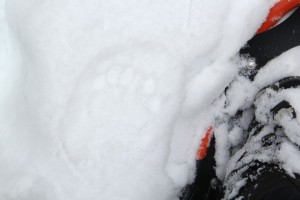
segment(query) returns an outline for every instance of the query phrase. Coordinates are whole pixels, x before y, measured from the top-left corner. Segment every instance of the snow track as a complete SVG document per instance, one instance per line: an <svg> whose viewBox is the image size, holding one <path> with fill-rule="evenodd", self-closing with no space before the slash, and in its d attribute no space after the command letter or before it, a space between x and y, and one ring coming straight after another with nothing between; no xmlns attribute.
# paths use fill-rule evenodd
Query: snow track
<svg viewBox="0 0 300 200"><path fill-rule="evenodd" d="M202 0L180 1L116 0L107 1L51 0L38 1L30 0L6 0L6 8L1 0L0 57L0 110L0 199L21 200L83 200L172 200L177 199L180 188L193 179L194 173L194 161L199 141L212 118L211 103L221 92L238 70L232 59L238 51L254 33L264 19L275 0L220 1Z"/></svg>

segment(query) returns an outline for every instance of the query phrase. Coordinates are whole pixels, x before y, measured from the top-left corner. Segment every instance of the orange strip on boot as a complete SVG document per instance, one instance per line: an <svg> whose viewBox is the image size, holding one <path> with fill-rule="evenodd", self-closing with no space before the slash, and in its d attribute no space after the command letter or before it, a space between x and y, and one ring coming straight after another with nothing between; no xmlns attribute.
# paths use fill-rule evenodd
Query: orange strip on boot
<svg viewBox="0 0 300 200"><path fill-rule="evenodd" d="M300 0L281 0L276 4L275 4L273 8L270 11L268 16L266 20L258 30L257 33L258 34L266 31L273 27L283 16L293 9L300 5Z"/></svg>
<svg viewBox="0 0 300 200"><path fill-rule="evenodd" d="M212 127L209 127L206 132L205 136L202 140L202 142L198 151L198 160L201 160L206 156L207 152L210 142L212 135Z"/></svg>

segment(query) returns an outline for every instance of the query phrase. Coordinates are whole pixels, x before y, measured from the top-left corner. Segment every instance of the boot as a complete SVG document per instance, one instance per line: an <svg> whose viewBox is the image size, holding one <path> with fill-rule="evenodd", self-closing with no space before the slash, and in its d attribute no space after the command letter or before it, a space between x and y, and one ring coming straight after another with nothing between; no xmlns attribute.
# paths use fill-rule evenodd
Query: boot
<svg viewBox="0 0 300 200"><path fill-rule="evenodd" d="M254 116L252 121L249 126L248 133L248 137L243 147L234 153L227 165L225 178L223 183L224 191L223 200L236 199L247 199L252 200L263 199L267 195L274 195L277 191L286 192L281 188L288 188L288 192L292 195L298 195L296 199L300 199L300 184L299 179L300 165L300 125L297 119L295 108L291 104L289 100L295 101L295 96L300 93L300 77L291 77L280 80L273 85L263 89L256 96L253 107L254 111ZM291 164L292 160L299 163ZM291 159L286 159L289 157L295 157ZM277 199L276 195L273 199Z"/></svg>

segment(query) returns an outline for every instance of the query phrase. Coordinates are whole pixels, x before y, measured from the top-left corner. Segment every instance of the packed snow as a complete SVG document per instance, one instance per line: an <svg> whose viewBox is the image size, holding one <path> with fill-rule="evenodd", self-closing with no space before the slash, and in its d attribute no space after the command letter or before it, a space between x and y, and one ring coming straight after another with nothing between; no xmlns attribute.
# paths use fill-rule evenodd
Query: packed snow
<svg viewBox="0 0 300 200"><path fill-rule="evenodd" d="M209 126L213 123L216 112L233 113L242 106L246 107L260 88L288 75L300 75L299 65L300 48L295 48L269 63L256 78L253 85L241 80L236 82L234 91L239 91L239 97L232 93L232 103L225 112L212 103L220 94L237 73L240 66L236 55L241 47L251 38L264 20L276 0L233 0L229 1L203 0L176 1L166 0L97 0L46 0L42 1L26 0L0 0L0 137L0 199L6 200L120 200L177 200L183 186L193 181L195 169L195 158L200 140ZM227 135L224 123L216 133L218 147L217 172L220 179L224 178L226 166L230 156L228 151L221 151L235 145L246 139L241 136L239 127ZM300 162L284 156L287 152L297 151L287 143L280 153L286 170L292 172L296 171ZM300 108L296 97L290 96L293 106ZM262 74L273 73L267 78Z"/></svg>

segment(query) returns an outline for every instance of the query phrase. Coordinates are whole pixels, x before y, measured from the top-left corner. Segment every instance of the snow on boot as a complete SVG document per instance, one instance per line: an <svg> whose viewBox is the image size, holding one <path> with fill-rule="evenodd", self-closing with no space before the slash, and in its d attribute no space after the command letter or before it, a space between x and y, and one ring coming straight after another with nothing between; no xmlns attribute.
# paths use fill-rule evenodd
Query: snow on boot
<svg viewBox="0 0 300 200"><path fill-rule="evenodd" d="M239 64L242 66L239 73L220 96L214 103L215 113L215 120L213 125L214 129L214 134L216 138L216 173L219 179L223 181L225 174L225 170L227 163L230 158L244 143L248 135L248 128L254 114L253 103L257 92L271 83L261 84L257 84L257 75L272 76L269 74L263 74L262 72L268 62L279 56L292 48L300 45L300 8L298 7L290 17L277 26L265 32L256 35L249 41L248 41L246 46L240 50L240 55L241 59ZM283 74L281 77L285 77Z"/></svg>
<svg viewBox="0 0 300 200"><path fill-rule="evenodd" d="M260 93L262 98L256 98L256 103L254 107L255 96L264 86L258 86L254 84L255 78L268 62L279 56L283 53L295 47L300 45L300 8L297 8L292 15L279 25L269 30L260 31L240 50L238 58L241 69L232 82L228 85L223 93L212 103L215 110L215 120L211 125L208 132L212 130L213 134L206 134L203 140L208 136L209 142L205 149L208 149L202 158L198 158L196 162L197 168L195 182L185 187L182 192L180 200L214 200L219 198L220 182L224 180L226 175L227 184L230 183L228 171L233 171L240 167L230 164L231 169L226 171L229 160L234 154L236 158L241 153L237 153L241 148L245 148L246 141L256 137L249 137L249 133L253 134L256 130L268 133L274 133L263 139L267 141L272 141L273 135L285 129L285 137L278 137L275 141L281 138L285 140L298 141L297 130L297 123L294 118L290 119L290 115L296 115L288 101L278 102L277 106L272 104L273 111L268 113L263 113L263 103L258 103L269 90L271 91L271 87L267 88ZM290 7L294 2L293 8L297 6L294 1L282 0L271 10L267 22L274 22L272 11L278 12L282 15L288 11L285 6ZM283 142L275 160L280 157L283 162L285 156L284 151L288 152L293 151L297 152L294 145L287 145ZM226 197L234 196L230 188L234 188L234 181L231 186L226 187ZM272 145L266 148L270 154L276 152L277 145ZM293 170L286 168L284 174L288 171L291 175ZM285 11L278 9L278 6L284 6ZM275 96L279 98L278 91L274 90ZM286 86L291 91L294 86ZM297 78L292 78L291 80L298 82ZM254 127L252 131L249 132L249 127ZM293 161L286 159L285 163ZM255 162L248 162L256 166ZM258 127L264 127L261 131ZM285 167L282 161L281 167ZM280 16L275 19L277 20L283 16ZM253 116L257 114L257 119ZM234 191L238 191L237 186ZM279 83L285 85L282 81ZM288 121L290 125L286 126ZM284 88L279 88L280 91ZM294 169L298 168L295 165ZM200 148L202 148L203 141Z"/></svg>
<svg viewBox="0 0 300 200"><path fill-rule="evenodd" d="M224 195L223 199L227 200L232 199L259 199L261 195L265 195L268 191L260 192L263 186L271 187L276 182L278 187L285 187L290 184L295 185L295 190L299 190L300 196L300 180L295 179L300 175L300 124L296 117L296 112L293 106L289 103L289 99L300 94L300 77L290 77L281 80L273 85L266 88L259 92L255 98L254 107L255 115L249 127L249 135L247 140L243 147L234 154L227 165L226 175L224 182ZM287 164L286 156L293 156L294 162L299 163L293 166ZM294 150L292 153L285 150L287 146ZM275 182L270 184L271 181Z"/></svg>

